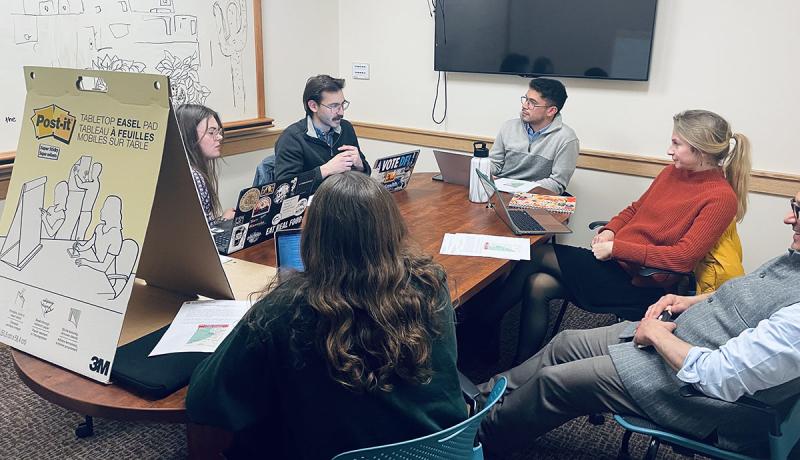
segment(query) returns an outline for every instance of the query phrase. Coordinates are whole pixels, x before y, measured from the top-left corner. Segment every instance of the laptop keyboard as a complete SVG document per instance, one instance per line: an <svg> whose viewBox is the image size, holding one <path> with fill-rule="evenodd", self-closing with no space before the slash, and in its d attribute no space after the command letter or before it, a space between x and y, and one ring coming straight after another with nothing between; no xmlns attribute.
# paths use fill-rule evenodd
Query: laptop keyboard
<svg viewBox="0 0 800 460"><path fill-rule="evenodd" d="M230 241L231 236L231 232L227 231L215 234L214 235L214 240L218 251L227 251Z"/></svg>
<svg viewBox="0 0 800 460"><path fill-rule="evenodd" d="M521 210L520 210L508 210L511 219L518 228L523 231L544 231L545 229L532 217L526 212Z"/></svg>

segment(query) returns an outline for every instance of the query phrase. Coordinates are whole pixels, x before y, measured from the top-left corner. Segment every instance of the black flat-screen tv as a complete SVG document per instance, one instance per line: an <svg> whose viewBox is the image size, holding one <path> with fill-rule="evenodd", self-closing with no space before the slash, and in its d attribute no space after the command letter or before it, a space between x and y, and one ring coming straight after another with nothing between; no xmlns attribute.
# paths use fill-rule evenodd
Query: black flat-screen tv
<svg viewBox="0 0 800 460"><path fill-rule="evenodd" d="M436 4L434 69L440 71L511 74L530 76L553 76L644 81L648 79L657 0L438 0Z"/></svg>

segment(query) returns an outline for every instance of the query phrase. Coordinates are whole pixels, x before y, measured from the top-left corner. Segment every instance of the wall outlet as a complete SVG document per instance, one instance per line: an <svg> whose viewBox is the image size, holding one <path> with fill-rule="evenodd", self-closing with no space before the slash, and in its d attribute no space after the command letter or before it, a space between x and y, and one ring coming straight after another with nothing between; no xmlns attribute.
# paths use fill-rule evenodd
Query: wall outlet
<svg viewBox="0 0 800 460"><path fill-rule="evenodd" d="M352 79L370 80L370 68L368 63L352 63Z"/></svg>

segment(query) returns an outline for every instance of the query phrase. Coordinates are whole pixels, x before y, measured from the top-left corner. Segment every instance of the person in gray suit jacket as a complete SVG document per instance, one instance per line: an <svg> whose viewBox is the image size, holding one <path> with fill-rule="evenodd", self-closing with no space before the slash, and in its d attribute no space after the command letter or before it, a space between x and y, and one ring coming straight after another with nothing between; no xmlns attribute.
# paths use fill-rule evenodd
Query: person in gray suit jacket
<svg viewBox="0 0 800 460"><path fill-rule="evenodd" d="M620 323L596 329L563 331L538 353L520 365L493 378L479 387L486 395L500 376L508 377L508 392L484 420L478 437L490 453L504 453L578 416L602 412L636 415L647 418L666 428L695 437L713 441L720 447L754 455L764 455L768 448L766 432L770 424L753 411L728 403L746 395L772 405L800 394L800 247L800 196L799 192L791 201L791 211L783 221L793 229L793 239L788 252L767 262L752 273L726 282L714 293L690 297L667 295L651 306L641 321ZM679 389L686 384L713 398L688 398L680 396ZM665 309L678 318L673 322L658 320Z"/></svg>

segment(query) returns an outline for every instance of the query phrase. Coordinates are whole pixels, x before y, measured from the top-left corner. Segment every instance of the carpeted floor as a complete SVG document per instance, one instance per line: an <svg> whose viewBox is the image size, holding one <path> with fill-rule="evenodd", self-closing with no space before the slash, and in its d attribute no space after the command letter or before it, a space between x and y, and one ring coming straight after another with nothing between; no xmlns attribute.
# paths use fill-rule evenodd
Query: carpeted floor
<svg viewBox="0 0 800 460"><path fill-rule="evenodd" d="M83 421L83 416L50 403L31 391L17 376L7 347L0 345L0 414L5 414L0 420L0 459L181 459L186 457L186 435L184 426L177 424L151 424L122 422L98 418L94 419L95 435L87 438L77 439L74 433L75 427Z"/></svg>
<svg viewBox="0 0 800 460"><path fill-rule="evenodd" d="M81 415L68 411L46 401L27 388L18 378L13 368L8 348L0 345L0 411L5 416L0 419L0 459L180 459L186 457L185 427L180 425L131 423L95 418L95 436L77 440L73 429L84 419ZM594 426L584 417L575 420L539 439L531 439L529 446L512 455L508 460L539 459L615 459L621 440L622 430L608 418L603 425ZM472 363L466 373L477 381L509 366L515 339L517 311L511 310L503 323L500 360L492 363ZM611 318L588 314L571 306L563 325L573 328L591 327L610 323ZM632 458L642 458L646 447L646 439L634 434L631 445ZM662 447L659 458L684 458L673 453L669 447Z"/></svg>

